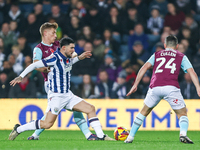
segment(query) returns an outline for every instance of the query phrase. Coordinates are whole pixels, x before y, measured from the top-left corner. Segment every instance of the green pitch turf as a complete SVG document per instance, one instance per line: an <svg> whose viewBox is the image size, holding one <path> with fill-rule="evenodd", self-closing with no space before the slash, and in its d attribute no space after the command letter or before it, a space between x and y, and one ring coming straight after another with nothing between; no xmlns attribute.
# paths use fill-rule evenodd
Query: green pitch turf
<svg viewBox="0 0 200 150"><path fill-rule="evenodd" d="M81 132L82 131L47 131L43 132L38 141L27 141L27 137L33 133L28 131L21 134L13 141L9 141L8 138L10 131L6 130L0 130L0 150L30 150L200 150L200 131L189 131L187 136L193 140L194 144L184 144L179 142L179 131L139 131L133 142L126 144L122 141L87 141ZM104 131L111 137L113 137L113 131Z"/></svg>

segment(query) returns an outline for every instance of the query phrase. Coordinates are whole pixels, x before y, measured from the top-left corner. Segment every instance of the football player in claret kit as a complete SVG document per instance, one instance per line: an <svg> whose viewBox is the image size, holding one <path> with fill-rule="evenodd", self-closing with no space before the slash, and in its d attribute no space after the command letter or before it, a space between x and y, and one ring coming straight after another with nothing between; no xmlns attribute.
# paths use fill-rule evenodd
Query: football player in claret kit
<svg viewBox="0 0 200 150"><path fill-rule="evenodd" d="M165 49L154 53L149 59L142 67L138 73L136 80L134 84L131 89L127 95L128 96L136 91L139 83L146 71L153 66L153 72L148 92L144 101L144 105L142 109L139 113L134 120L130 133L126 140L123 142L128 143L132 143L132 142L137 131L147 116L152 110L160 101L162 99L166 100L170 105L176 114L179 120L180 131L180 135L179 140L183 143L193 144L192 140L190 140L187 136L188 125L189 123L187 115L186 106L183 98L181 94L178 79L180 68L182 68L185 73L189 73L194 84L195 85L198 96L200 96L200 90L199 81L197 76L191 64L186 56L182 53L176 50L178 47L178 41L176 37L171 35L166 37L164 45Z"/></svg>
<svg viewBox="0 0 200 150"><path fill-rule="evenodd" d="M13 140L21 133L28 130L43 129L48 129L52 127L58 115L63 108L70 110L86 113L91 127L95 130L98 140L115 140L108 136L103 133L100 122L96 114L95 107L79 97L74 95L70 90L70 73L73 64L83 59L88 58L92 55L90 51L85 52L78 56L72 59L72 54L74 51L74 46L75 48L74 41L70 38L63 38L60 42L61 49L56 50L53 54L47 58L43 59L32 64L27 67L20 75L9 83L14 86L16 83L20 83L25 76L30 72L36 68L46 67L50 67L50 71L48 75L49 88L48 95L49 100L48 109L45 120L36 120L23 125L16 124L9 136L9 140Z"/></svg>
<svg viewBox="0 0 200 150"><path fill-rule="evenodd" d="M34 48L33 53L33 61L36 62L40 60L50 56L59 46L59 41L56 41L56 30L58 26L57 23L51 23L47 22L43 24L42 24L40 28L40 33L42 38L42 42L40 43ZM92 134L89 129L86 121L81 112L79 112L73 111L74 120L81 130L85 136L87 140L93 140L97 139L96 135ZM47 94L49 90L49 85L47 76L49 71L51 71L46 67L42 67L44 68L38 68L37 70L41 72L44 78L44 87ZM43 129L37 129L29 138L28 136L28 140L37 140L39 139L39 135L45 130ZM49 109L49 105L47 105L46 113L47 113ZM45 119L45 115L40 119L43 120ZM49 98L48 101L49 103Z"/></svg>

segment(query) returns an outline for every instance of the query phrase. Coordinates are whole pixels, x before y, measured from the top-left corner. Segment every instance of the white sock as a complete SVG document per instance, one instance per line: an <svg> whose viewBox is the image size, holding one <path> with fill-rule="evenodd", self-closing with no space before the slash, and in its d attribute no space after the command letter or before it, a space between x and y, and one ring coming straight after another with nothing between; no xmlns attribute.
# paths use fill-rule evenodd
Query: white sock
<svg viewBox="0 0 200 150"><path fill-rule="evenodd" d="M22 125L17 128L17 132L19 133L29 130L33 130L40 129L40 120L38 120L34 121L36 120L32 121L26 124Z"/></svg>
<svg viewBox="0 0 200 150"><path fill-rule="evenodd" d="M134 140L134 137L133 137L129 135L128 134L127 140L132 141Z"/></svg>
<svg viewBox="0 0 200 150"><path fill-rule="evenodd" d="M104 134L105 135L102 130L101 125L98 118L96 117L92 117L94 118L90 118L89 121L89 122L91 126L95 131L97 135L97 137L102 138L103 138Z"/></svg>
<svg viewBox="0 0 200 150"><path fill-rule="evenodd" d="M31 135L36 138L39 137L35 132Z"/></svg>

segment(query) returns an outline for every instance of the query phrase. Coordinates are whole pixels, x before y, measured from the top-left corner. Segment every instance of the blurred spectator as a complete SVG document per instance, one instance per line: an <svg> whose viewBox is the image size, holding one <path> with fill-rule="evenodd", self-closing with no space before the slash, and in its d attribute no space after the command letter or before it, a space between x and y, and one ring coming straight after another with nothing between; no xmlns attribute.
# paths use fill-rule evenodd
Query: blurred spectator
<svg viewBox="0 0 200 150"><path fill-rule="evenodd" d="M150 34L157 36L160 34L163 27L163 19L161 18L159 13L160 9L159 7L154 6L153 8L152 6L151 16L147 22L147 27L150 31Z"/></svg>
<svg viewBox="0 0 200 150"><path fill-rule="evenodd" d="M3 63L3 62L5 59L5 54L3 53L4 49L1 45L0 47L0 68L2 67ZM2 69L0 69L0 70L1 70Z"/></svg>
<svg viewBox="0 0 200 150"><path fill-rule="evenodd" d="M192 15L186 15L185 21L183 23L183 27L186 27L184 26L189 27L190 31L191 29L191 34L193 37L195 41L195 43L198 42L199 37L199 33L197 32L199 28L197 22L194 20Z"/></svg>
<svg viewBox="0 0 200 150"><path fill-rule="evenodd" d="M38 24L43 24L45 21L44 17L45 17L43 13L43 5L40 3L36 3L38 4L35 4L33 13L35 14L36 18L36 22L40 23Z"/></svg>
<svg viewBox="0 0 200 150"><path fill-rule="evenodd" d="M90 97L90 95L94 95L94 86L95 86L91 79L90 75L86 74L84 75L83 76L83 81L78 87L78 91L77 95L80 97L85 98L83 99L87 98L86 99Z"/></svg>
<svg viewBox="0 0 200 150"><path fill-rule="evenodd" d="M194 84L193 84L190 76L187 72L185 75L184 73L184 78L185 80L181 82L180 81L180 86L181 92L183 96L184 99L199 99L199 98L196 92Z"/></svg>
<svg viewBox="0 0 200 150"><path fill-rule="evenodd" d="M106 0L98 0L96 1L97 5L96 3L98 9L101 15L102 13L103 16L108 15L110 7L111 7L112 3L113 2L109 3L109 0L105 1Z"/></svg>
<svg viewBox="0 0 200 150"><path fill-rule="evenodd" d="M130 63L133 65L137 65L141 66L149 59L150 55L147 51L145 51L141 42L139 41L135 41L133 46L132 49L130 60Z"/></svg>
<svg viewBox="0 0 200 150"><path fill-rule="evenodd" d="M1 66L1 71L5 72L6 73L8 77L8 81L10 81L16 77L17 75L13 70L12 66L10 65L9 61L4 61L3 64L2 68Z"/></svg>
<svg viewBox="0 0 200 150"><path fill-rule="evenodd" d="M18 25L16 21L10 21L9 28L10 26L10 31L14 33L15 37L13 38L16 40L20 33L18 29L17 30Z"/></svg>
<svg viewBox="0 0 200 150"><path fill-rule="evenodd" d="M189 42L189 44L192 49L192 53L195 54L197 52L196 48L196 44L198 41L198 39L194 39L196 38L191 34L191 29L190 31L189 27L183 27L180 31L178 35L177 36L178 40L181 41L183 39L187 39Z"/></svg>
<svg viewBox="0 0 200 150"><path fill-rule="evenodd" d="M185 18L185 14L181 11L178 11L174 5L175 4L169 3L168 3L167 7L168 9L168 13L165 17L164 22L164 26L169 26L173 32L172 33L173 35L177 35L178 31L178 30L181 26Z"/></svg>
<svg viewBox="0 0 200 150"><path fill-rule="evenodd" d="M80 62L82 63L77 63L73 65L72 75L79 76L81 76L85 74L89 74L91 76L95 76L97 75L97 71L99 67L99 61L93 54L89 59L85 59ZM92 43L88 42L86 43L85 43L84 47L84 51L91 51L92 55L93 53L93 47Z"/></svg>
<svg viewBox="0 0 200 150"><path fill-rule="evenodd" d="M85 9L83 1L79 0L78 1L76 5L76 6L79 10L79 16L80 16L82 17L80 18L85 17L86 13L86 9Z"/></svg>
<svg viewBox="0 0 200 150"><path fill-rule="evenodd" d="M137 24L134 29L134 34L129 36L128 44L130 52L131 50L132 52L132 47L135 42L136 41L140 41L142 44L144 49L147 50L148 50L148 38L146 34L145 35L144 30L142 24Z"/></svg>
<svg viewBox="0 0 200 150"><path fill-rule="evenodd" d="M12 98L36 98L36 87L34 81L28 80L30 79L26 76L27 77L24 77L21 83L17 84L13 87L12 85L9 92L9 96L7 97Z"/></svg>
<svg viewBox="0 0 200 150"><path fill-rule="evenodd" d="M112 34L110 29L106 28L103 33L104 38L103 36L103 42L105 46L110 48L111 50L112 48L112 52L113 51L115 55L119 55L120 54L119 51L120 44L115 40L112 38L111 34Z"/></svg>
<svg viewBox="0 0 200 150"><path fill-rule="evenodd" d="M119 73L122 69L121 65L119 65L113 60L115 59L112 54L113 53L108 53L105 55L104 62L100 67L99 66L97 77L99 77L99 75L101 71L102 70L104 70L108 73L109 77L108 75L109 80L114 81L116 81L117 77Z"/></svg>
<svg viewBox="0 0 200 150"><path fill-rule="evenodd" d="M91 30L90 26L84 26L82 29L82 31L80 35L81 36L83 36L86 40L87 42L91 42L92 43L95 36L93 32Z"/></svg>
<svg viewBox="0 0 200 150"><path fill-rule="evenodd" d="M122 0L114 0L113 5L117 8L120 15L122 16L126 15L126 9L125 11L126 5L126 1Z"/></svg>
<svg viewBox="0 0 200 150"><path fill-rule="evenodd" d="M16 63L16 59L14 54L10 54L8 57L8 61L10 65L13 69L14 72L18 75L22 72L23 68L21 64L20 63Z"/></svg>
<svg viewBox="0 0 200 150"><path fill-rule="evenodd" d="M122 67L125 69L123 70L118 74L121 74L121 72L125 72L126 76L126 82L128 82L132 84L133 84L136 78L136 71L134 70L132 65L131 65L129 60L126 61L122 63Z"/></svg>
<svg viewBox="0 0 200 150"><path fill-rule="evenodd" d="M132 5L136 7L137 10L139 15L144 17L146 23L146 19L148 18L148 8L146 4L143 0L131 0L127 2L127 8L128 6L132 6Z"/></svg>
<svg viewBox="0 0 200 150"><path fill-rule="evenodd" d="M58 5L52 5L51 12L51 13L46 16L47 20L51 19L49 18L54 18L55 19L57 24L58 24L59 27L61 27L61 29L64 29L65 21L66 18L65 15L60 12L60 9Z"/></svg>
<svg viewBox="0 0 200 150"><path fill-rule="evenodd" d="M104 52L106 47L105 46L103 43L103 42L100 35L98 34L97 34L94 39L93 43L94 47L93 52L94 56L98 58L100 60L102 60L104 58L105 54L105 52Z"/></svg>
<svg viewBox="0 0 200 150"><path fill-rule="evenodd" d="M95 85L95 97L98 98L110 99L110 98L112 95L113 81L109 80L108 75L108 74L105 70L101 70L99 73L99 77L100 81Z"/></svg>
<svg viewBox="0 0 200 150"><path fill-rule="evenodd" d="M44 15L46 15L50 13L51 13L51 11L52 5L50 0L42 0L43 8Z"/></svg>
<svg viewBox="0 0 200 150"><path fill-rule="evenodd" d="M122 24L120 23L122 23L122 19L119 14L118 9L115 7L111 7L109 14L105 21L105 27L108 28L112 29L112 38L116 40L119 43L121 43L121 39L122 27L121 29Z"/></svg>
<svg viewBox="0 0 200 150"><path fill-rule="evenodd" d="M161 30L162 32L163 24L163 20L160 16L159 13L159 9L161 9L157 6L152 6L151 16L147 22L147 27L149 31L148 37L149 41L149 46L150 48L156 43L159 41Z"/></svg>
<svg viewBox="0 0 200 150"><path fill-rule="evenodd" d="M180 43L177 50L186 55L190 61L191 63L192 61L192 53L189 51L187 51L186 46L184 44Z"/></svg>
<svg viewBox="0 0 200 150"><path fill-rule="evenodd" d="M21 65L19 66L23 66L24 57L20 50L19 46L17 45L13 45L12 48L12 53L15 57L15 65L17 66Z"/></svg>
<svg viewBox="0 0 200 150"><path fill-rule="evenodd" d="M18 45L22 54L25 56L27 56L27 55L32 57L32 51L30 47L31 46L28 46L27 42L25 41L27 41L25 36L21 34L21 36L20 34L17 40L18 44Z"/></svg>
<svg viewBox="0 0 200 150"><path fill-rule="evenodd" d="M11 6L7 16L6 16L5 20L6 22L10 22L12 19L12 21L16 21L18 23L18 27L17 31L18 29L21 33L23 31L25 26L24 27L25 20L23 15L20 9L19 8L18 4L14 3L11 5Z"/></svg>
<svg viewBox="0 0 200 150"><path fill-rule="evenodd" d="M167 13L167 4L168 4L167 0L154 0L150 3L149 8L149 12L151 12L152 8L152 7L157 6L160 8L160 14L163 19L164 17Z"/></svg>
<svg viewBox="0 0 200 150"><path fill-rule="evenodd" d="M14 33L10 31L10 28L8 23L3 23L2 28L0 32L0 37L2 37L4 44L5 48L8 49L14 44L16 44L15 34Z"/></svg>
<svg viewBox="0 0 200 150"><path fill-rule="evenodd" d="M84 51L84 46L86 42L85 38L83 36L79 36L76 43L75 48L76 53L79 55Z"/></svg>
<svg viewBox="0 0 200 150"><path fill-rule="evenodd" d="M151 55L155 52L159 51L164 49L164 43L160 42L157 42L153 47L151 51Z"/></svg>
<svg viewBox="0 0 200 150"><path fill-rule="evenodd" d="M101 34L102 33L104 28L103 28L104 26L102 25L103 21L102 14L99 13L98 9L94 6L92 7L90 7L89 11L83 19L84 26L85 25L87 25L91 27L92 32L93 32L97 34Z"/></svg>
<svg viewBox="0 0 200 150"><path fill-rule="evenodd" d="M131 84L130 82L126 82L126 73L120 73L118 77L117 78L116 82L114 82L112 90L112 94L111 98L120 99L134 98L133 97L132 98L133 94L131 96L127 97L126 96L126 95L131 88Z"/></svg>
<svg viewBox="0 0 200 150"><path fill-rule="evenodd" d="M36 17L34 13L30 13L27 18L27 22L26 27L24 30L24 33L27 40L27 42L31 48L32 50L35 46L36 45L37 45L40 40L41 37L40 36L39 29L40 25L37 21L36 23Z"/></svg>
<svg viewBox="0 0 200 150"><path fill-rule="evenodd" d="M71 19L70 24L66 25L66 32L65 30L64 34L70 37L76 41L77 41L77 35L80 35L81 30L81 26L79 18L76 16L72 16Z"/></svg>
<svg viewBox="0 0 200 150"><path fill-rule="evenodd" d="M193 15L195 20L200 24L200 4L198 0L190 0L193 1L191 3L192 7L191 5L192 8L191 12Z"/></svg>
<svg viewBox="0 0 200 150"><path fill-rule="evenodd" d="M60 9L62 13L67 14L68 10L69 12L70 1L68 0L62 0L62 1L59 5Z"/></svg>
<svg viewBox="0 0 200 150"><path fill-rule="evenodd" d="M8 98L8 94L10 87L8 77L6 73L7 72L0 72L0 98Z"/></svg>
<svg viewBox="0 0 200 150"><path fill-rule="evenodd" d="M189 14L191 11L191 4L190 0L175 0L175 5L177 9L178 10L184 12L185 14Z"/></svg>
<svg viewBox="0 0 200 150"><path fill-rule="evenodd" d="M8 13L9 9L9 5L7 4L5 0L0 0L0 11L2 14L4 18ZM3 19L2 17L1 19Z"/></svg>
<svg viewBox="0 0 200 150"><path fill-rule="evenodd" d="M134 33L134 28L136 24L140 23L144 24L144 18L138 14L137 9L133 6L131 6L127 8L127 11L128 15L122 17L124 17L124 23L122 25L123 29L122 27L123 32L123 40L126 44L127 42L128 37L124 37L125 36L133 35Z"/></svg>

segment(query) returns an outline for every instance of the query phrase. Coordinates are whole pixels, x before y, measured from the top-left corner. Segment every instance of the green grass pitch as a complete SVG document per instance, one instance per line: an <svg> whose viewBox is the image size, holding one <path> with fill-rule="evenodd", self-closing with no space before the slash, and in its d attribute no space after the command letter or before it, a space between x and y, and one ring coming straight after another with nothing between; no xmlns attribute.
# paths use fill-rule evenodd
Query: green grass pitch
<svg viewBox="0 0 200 150"><path fill-rule="evenodd" d="M28 131L21 134L13 141L8 141L8 136L11 131L7 130L0 130L0 150L58 150L200 150L200 131L189 131L187 136L193 140L194 144L184 144L179 142L179 131L138 131L134 140L133 143L126 144L122 141L87 141L83 135L81 131L65 131L67 130L61 131L46 131L41 134L40 140L36 141L27 141L27 137L33 133L32 131ZM113 137L113 131L104 131L111 137Z"/></svg>

